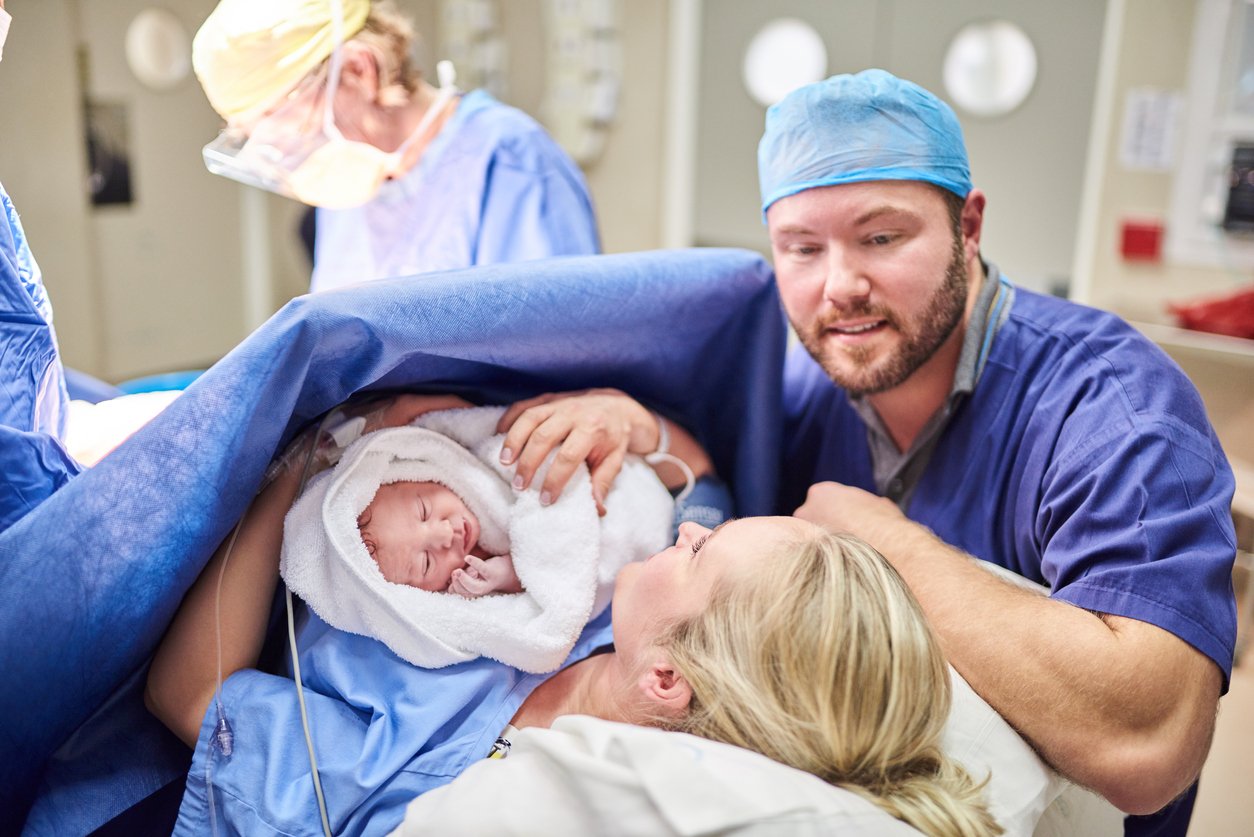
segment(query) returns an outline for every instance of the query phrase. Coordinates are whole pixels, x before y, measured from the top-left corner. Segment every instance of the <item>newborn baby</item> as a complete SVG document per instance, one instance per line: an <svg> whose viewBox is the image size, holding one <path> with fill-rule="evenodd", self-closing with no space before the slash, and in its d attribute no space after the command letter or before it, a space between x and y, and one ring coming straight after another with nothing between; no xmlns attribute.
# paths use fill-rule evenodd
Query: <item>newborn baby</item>
<svg viewBox="0 0 1254 837"><path fill-rule="evenodd" d="M363 542L386 580L432 592L452 592L469 599L493 592L518 593L524 590L516 574L510 554L492 555L479 546L480 523L458 494L439 483L430 481L397 481L380 485L370 503L357 518L357 526Z"/></svg>
<svg viewBox="0 0 1254 837"><path fill-rule="evenodd" d="M616 574L623 564L658 553L667 542L676 502L646 462L630 456L605 502L606 515L599 515L586 468L576 469L575 480L555 502L543 504L538 486L516 491L512 486L513 470L499 461L504 435L494 431L505 408L446 409L421 416L413 425L389 426L367 433L347 426L330 430L337 455L327 461L332 466L312 478L285 518L279 570L286 585L331 627L377 639L414 666L438 667L487 656L526 672L551 672L563 663L588 620L608 607Z"/></svg>

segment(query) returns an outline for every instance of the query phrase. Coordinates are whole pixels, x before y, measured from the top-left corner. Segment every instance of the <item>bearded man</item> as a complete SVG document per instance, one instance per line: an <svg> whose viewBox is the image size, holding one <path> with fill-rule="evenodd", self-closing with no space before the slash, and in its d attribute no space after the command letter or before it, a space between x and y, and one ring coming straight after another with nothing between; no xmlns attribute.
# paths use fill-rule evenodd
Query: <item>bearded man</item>
<svg viewBox="0 0 1254 837"><path fill-rule="evenodd" d="M809 84L770 109L759 149L760 184L780 294L804 350L791 353L785 377L786 442L780 510L865 538L891 560L923 605L955 669L1065 776L1095 790L1128 814L1127 834L1185 834L1220 697L1227 688L1235 639L1231 471L1193 384L1159 349L1114 315L1016 288L979 252L986 195L972 187L962 131L952 110L929 92L879 69ZM977 567L973 555L1050 589L1038 596Z"/></svg>

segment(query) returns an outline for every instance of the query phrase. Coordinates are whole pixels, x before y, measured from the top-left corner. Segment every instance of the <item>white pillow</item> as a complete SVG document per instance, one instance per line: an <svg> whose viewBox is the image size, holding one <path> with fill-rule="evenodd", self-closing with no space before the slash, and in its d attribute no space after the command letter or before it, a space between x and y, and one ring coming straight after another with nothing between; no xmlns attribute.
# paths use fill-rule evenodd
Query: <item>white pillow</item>
<svg viewBox="0 0 1254 837"><path fill-rule="evenodd" d="M916 831L856 795L753 752L683 734L577 716L560 717L550 729L528 728L515 735L509 759L479 761L452 783L411 801L403 823L393 834L408 837L457 833L541 833L551 835L776 835L918 835ZM1029 745L951 668L954 702L943 736L943 749L978 780L990 777L985 793L990 809L1009 837L1103 837L1123 834L1122 815L1104 799L1071 784L1043 763Z"/></svg>
<svg viewBox="0 0 1254 837"><path fill-rule="evenodd" d="M527 728L515 736L508 759L479 761L449 785L428 792L409 804L403 824L392 833L401 837L458 834L544 834L556 837L592 835L709 835L734 833L740 837L779 835L851 835L855 837L918 837L919 833L854 794L833 787L814 776L777 763L753 752L683 734L577 716L560 717L551 729Z"/></svg>
<svg viewBox="0 0 1254 837"><path fill-rule="evenodd" d="M576 716L560 717L551 729L526 728L515 737L510 758L478 762L451 784L413 800L396 835L509 832L521 826L525 832L559 835L610 834L669 835L710 834L800 834L902 835L918 833L855 794L746 750L682 734ZM1014 730L951 669L955 700L943 739L945 750L979 780L992 775L985 791L991 810L1010 837L1028 837L1066 783L1044 763Z"/></svg>
<svg viewBox="0 0 1254 837"><path fill-rule="evenodd" d="M951 712L943 734L942 742L945 752L963 765L977 781L990 777L984 793L991 812L1004 829L1007 837L1032 835L1037 823L1045 811L1064 789L1066 782L1037 756L1035 752L995 710L974 691L960 674L950 667L953 698Z"/></svg>

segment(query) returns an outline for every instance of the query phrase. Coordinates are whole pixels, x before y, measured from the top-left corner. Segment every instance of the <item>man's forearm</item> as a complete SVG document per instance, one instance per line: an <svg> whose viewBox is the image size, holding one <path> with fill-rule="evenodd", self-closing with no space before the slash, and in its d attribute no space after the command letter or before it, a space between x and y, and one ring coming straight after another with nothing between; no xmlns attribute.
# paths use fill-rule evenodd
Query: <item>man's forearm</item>
<svg viewBox="0 0 1254 837"><path fill-rule="evenodd" d="M977 566L969 556L946 545L921 526L908 524L882 534L876 546L892 561L915 593L938 634L948 658L973 687L1039 750L1043 757L1072 780L1097 790L1126 812L1148 813L1161 807L1194 781L1208 750L1220 684L1219 670L1212 661L1173 635L1146 623L1097 614L1017 588Z"/></svg>

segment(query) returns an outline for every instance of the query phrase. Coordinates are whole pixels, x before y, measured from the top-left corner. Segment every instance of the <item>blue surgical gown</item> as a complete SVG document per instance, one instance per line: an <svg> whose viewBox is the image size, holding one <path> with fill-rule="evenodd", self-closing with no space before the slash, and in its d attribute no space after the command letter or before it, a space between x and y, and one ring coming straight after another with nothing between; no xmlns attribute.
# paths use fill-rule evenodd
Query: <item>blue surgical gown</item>
<svg viewBox="0 0 1254 837"><path fill-rule="evenodd" d="M25 515L81 470L60 444L68 401L52 318L52 308L42 282L41 273L28 244L13 203L0 184L0 200L4 215L0 228L0 475L0 532Z"/></svg>
<svg viewBox="0 0 1254 837"><path fill-rule="evenodd" d="M1142 335L1114 315L1017 288L1009 316L996 334L987 361L972 394L957 409L943 432L905 511L910 518L932 529L944 541L1050 588L1051 596L1085 609L1137 619L1170 631L1209 657L1222 670L1226 691L1233 657L1236 622L1231 576L1236 544L1230 512L1234 477L1194 386L1174 362ZM785 443L779 508L787 514L800 505L810 484L828 479L876 492L867 427L846 398L807 353L798 348L789 356L785 371ZM1156 815L1128 818L1127 834L1183 834L1195 798L1193 789Z"/></svg>
<svg viewBox="0 0 1254 837"><path fill-rule="evenodd" d="M484 658L441 669L419 669L401 660L378 641L331 629L313 615L299 633L308 716L332 833L383 836L398 826L410 800L453 779L478 759L484 758L526 697L550 675L531 675ZM174 835L202 835L210 831L208 781L212 783L216 821L220 832L254 835L322 833L293 680L248 669L233 675L223 684L222 704L233 733L233 753L226 757L212 744L219 714L212 704L203 721ZM568 658L568 664L585 658L612 641L608 610L586 627Z"/></svg>
<svg viewBox="0 0 1254 837"><path fill-rule="evenodd" d="M599 253L599 240L592 203L580 170L536 121L522 112L498 102L482 90L464 95L455 113L410 172L398 180L385 183L378 196L365 206L347 210L317 210L315 256L311 290L320 291L356 282L488 264L525 261L565 255L589 255Z"/></svg>

